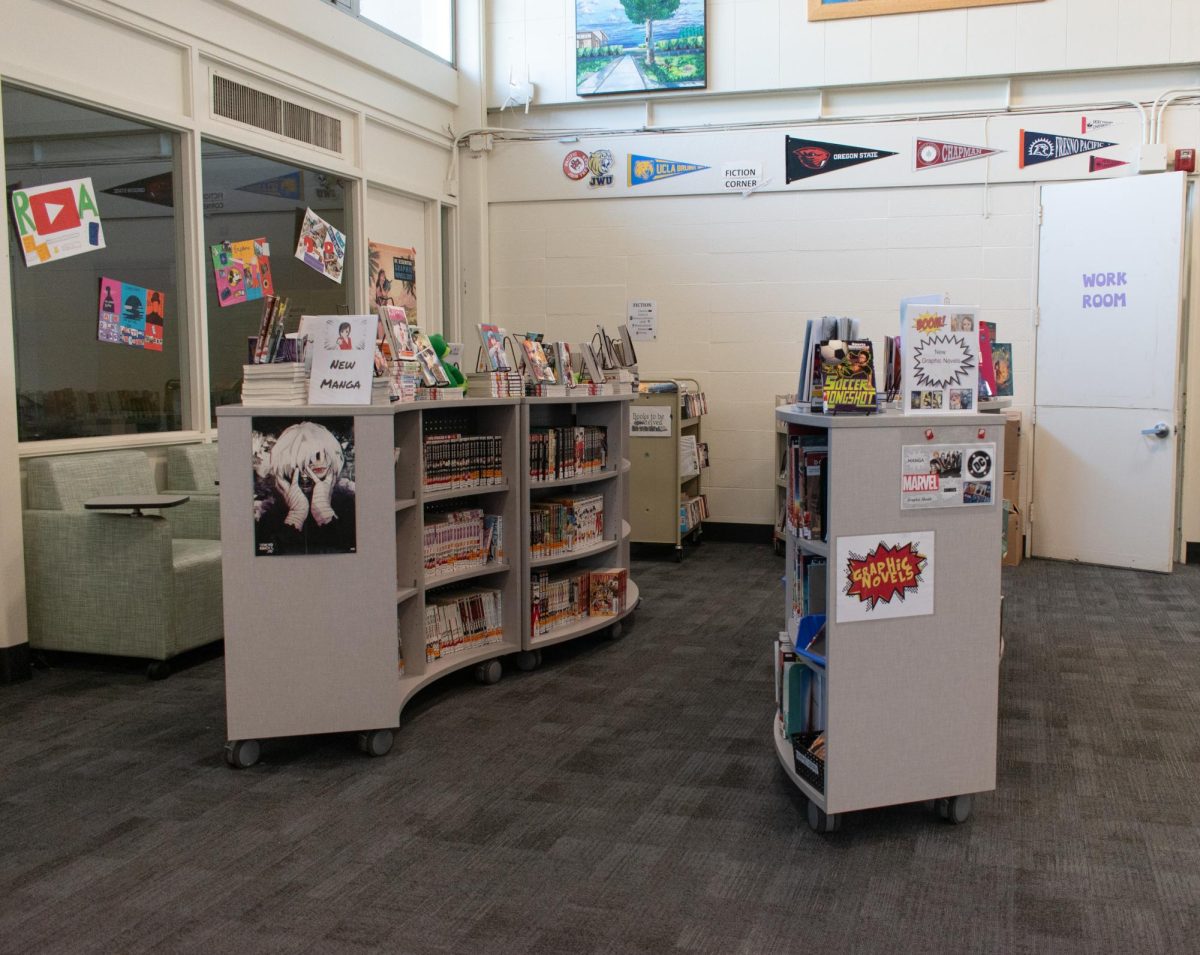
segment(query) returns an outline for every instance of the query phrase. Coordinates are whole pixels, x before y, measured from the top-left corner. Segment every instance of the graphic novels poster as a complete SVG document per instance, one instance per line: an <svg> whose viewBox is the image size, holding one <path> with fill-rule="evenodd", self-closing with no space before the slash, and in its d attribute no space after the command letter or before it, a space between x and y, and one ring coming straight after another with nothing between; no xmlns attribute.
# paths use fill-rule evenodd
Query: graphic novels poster
<svg viewBox="0 0 1200 955"><path fill-rule="evenodd" d="M979 339L977 314L974 309L956 306L909 305L906 310L903 334L903 410L908 413L949 413L975 411L979 378Z"/></svg>
<svg viewBox="0 0 1200 955"><path fill-rule="evenodd" d="M91 177L12 190L12 209L26 266L31 267L55 260L105 248L104 234Z"/></svg>
<svg viewBox="0 0 1200 955"><path fill-rule="evenodd" d="M252 417L252 441L254 548L255 556L306 556L356 552L355 447L353 417Z"/></svg>
<svg viewBox="0 0 1200 955"><path fill-rule="evenodd" d="M269 244L265 238L220 243L210 246L218 300L222 308L248 301L259 300L274 293L269 261L270 251Z"/></svg>
<svg viewBox="0 0 1200 955"><path fill-rule="evenodd" d="M835 614L837 623L852 623L930 615L934 612L935 555L935 535L932 530L900 533L840 537L836 539L835 549L838 580Z"/></svg>
<svg viewBox="0 0 1200 955"><path fill-rule="evenodd" d="M98 341L116 343L152 351L162 351L164 330L165 293L109 278L101 278L98 320Z"/></svg>
<svg viewBox="0 0 1200 955"><path fill-rule="evenodd" d="M310 208L306 208L295 253L295 257L314 270L339 284L342 282L346 250L346 238L344 234L318 215Z"/></svg>
<svg viewBox="0 0 1200 955"><path fill-rule="evenodd" d="M900 498L902 510L992 505L996 500L997 457L995 443L906 445L902 447L901 491Z"/></svg>
<svg viewBox="0 0 1200 955"><path fill-rule="evenodd" d="M380 306L395 306L404 308L409 324L418 324L415 262L416 252L415 248L398 247L368 240L369 299L377 310Z"/></svg>

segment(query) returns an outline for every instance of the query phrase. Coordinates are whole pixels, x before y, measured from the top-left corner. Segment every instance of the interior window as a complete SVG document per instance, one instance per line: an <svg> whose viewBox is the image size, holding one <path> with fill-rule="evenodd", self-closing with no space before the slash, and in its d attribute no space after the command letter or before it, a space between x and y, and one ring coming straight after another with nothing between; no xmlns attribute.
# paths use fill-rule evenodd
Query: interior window
<svg viewBox="0 0 1200 955"><path fill-rule="evenodd" d="M180 262L181 247L176 198L178 185L178 136L170 131L6 84L0 88L2 94L19 441L29 441L179 430L184 427L181 358L187 333Z"/></svg>

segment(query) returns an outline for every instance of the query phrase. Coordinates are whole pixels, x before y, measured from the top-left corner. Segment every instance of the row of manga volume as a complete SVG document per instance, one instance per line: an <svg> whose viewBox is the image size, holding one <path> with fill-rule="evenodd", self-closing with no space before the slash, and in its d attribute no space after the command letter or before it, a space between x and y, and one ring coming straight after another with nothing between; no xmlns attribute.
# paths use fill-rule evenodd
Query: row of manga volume
<svg viewBox="0 0 1200 955"><path fill-rule="evenodd" d="M789 435L785 460L780 467L787 474L787 514L789 527L803 539L825 540L828 451L828 438L823 435Z"/></svg>
<svg viewBox="0 0 1200 955"><path fill-rule="evenodd" d="M482 646L503 642L502 592L494 589L473 589L426 596L424 630L427 662L433 662Z"/></svg>
<svg viewBox="0 0 1200 955"><path fill-rule="evenodd" d="M628 571L623 568L603 568L589 571L580 569L552 576L548 571L534 571L531 580L531 625L533 636L543 636L591 617L612 617L620 615L627 607Z"/></svg>
<svg viewBox="0 0 1200 955"><path fill-rule="evenodd" d="M529 515L530 527L530 556L534 558L554 556L586 549L600 542L604 535L604 499L602 494L591 494L531 502Z"/></svg>
<svg viewBox="0 0 1200 955"><path fill-rule="evenodd" d="M708 504L706 495L691 496L684 494L680 501L680 534L686 534L701 524L704 520L708 519Z"/></svg>
<svg viewBox="0 0 1200 955"><path fill-rule="evenodd" d="M528 438L529 445L530 479L534 482L565 479L597 473L607 466L607 427L589 426L539 427L531 428Z"/></svg>
<svg viewBox="0 0 1200 955"><path fill-rule="evenodd" d="M441 490L500 485L504 483L503 464L503 438L498 435L466 436L456 433L427 435L424 440L424 487L429 490Z"/></svg>
<svg viewBox="0 0 1200 955"><path fill-rule="evenodd" d="M423 555L426 580L455 573L467 567L482 566L504 559L503 538L503 518L498 515L486 515L479 507L440 513L427 514L423 532Z"/></svg>
<svg viewBox="0 0 1200 955"><path fill-rule="evenodd" d="M686 392L681 395L682 411L684 418L691 418L698 417L708 413L708 407L706 395L702 392L694 393Z"/></svg>

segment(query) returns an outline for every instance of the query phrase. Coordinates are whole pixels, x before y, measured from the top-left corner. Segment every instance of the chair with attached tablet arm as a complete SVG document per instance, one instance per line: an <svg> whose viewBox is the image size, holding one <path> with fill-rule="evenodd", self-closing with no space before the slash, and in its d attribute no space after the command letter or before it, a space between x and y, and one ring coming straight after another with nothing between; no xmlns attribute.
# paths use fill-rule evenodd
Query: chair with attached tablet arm
<svg viewBox="0 0 1200 955"><path fill-rule="evenodd" d="M30 646L35 649L103 654L150 659L148 675L155 679L169 675L171 659L187 650L219 640L223 634L221 560L217 498L164 495L157 490L151 460L140 450L34 458L27 465L27 507L23 513Z"/></svg>

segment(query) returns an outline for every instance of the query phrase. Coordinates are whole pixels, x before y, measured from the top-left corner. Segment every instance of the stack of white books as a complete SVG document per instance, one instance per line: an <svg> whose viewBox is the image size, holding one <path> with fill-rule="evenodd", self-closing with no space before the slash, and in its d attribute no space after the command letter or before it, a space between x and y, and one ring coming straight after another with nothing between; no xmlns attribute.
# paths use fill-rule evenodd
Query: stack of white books
<svg viewBox="0 0 1200 955"><path fill-rule="evenodd" d="M544 382L535 383L531 382L526 385L526 394L530 397L568 397L568 386L564 384L552 384Z"/></svg>
<svg viewBox="0 0 1200 955"><path fill-rule="evenodd" d="M416 390L416 401L451 401L464 399L465 395L461 388L452 386L446 387L421 387Z"/></svg>
<svg viewBox="0 0 1200 955"><path fill-rule="evenodd" d="M274 363L243 365L242 405L304 405L308 400L308 380L303 362L278 362Z"/></svg>
<svg viewBox="0 0 1200 955"><path fill-rule="evenodd" d="M391 391L391 383L388 377L377 377L372 380L371 405L390 405L392 402Z"/></svg>
<svg viewBox="0 0 1200 955"><path fill-rule="evenodd" d="M524 397L524 385L520 375L517 371L513 370L469 374L467 395L471 397Z"/></svg>

